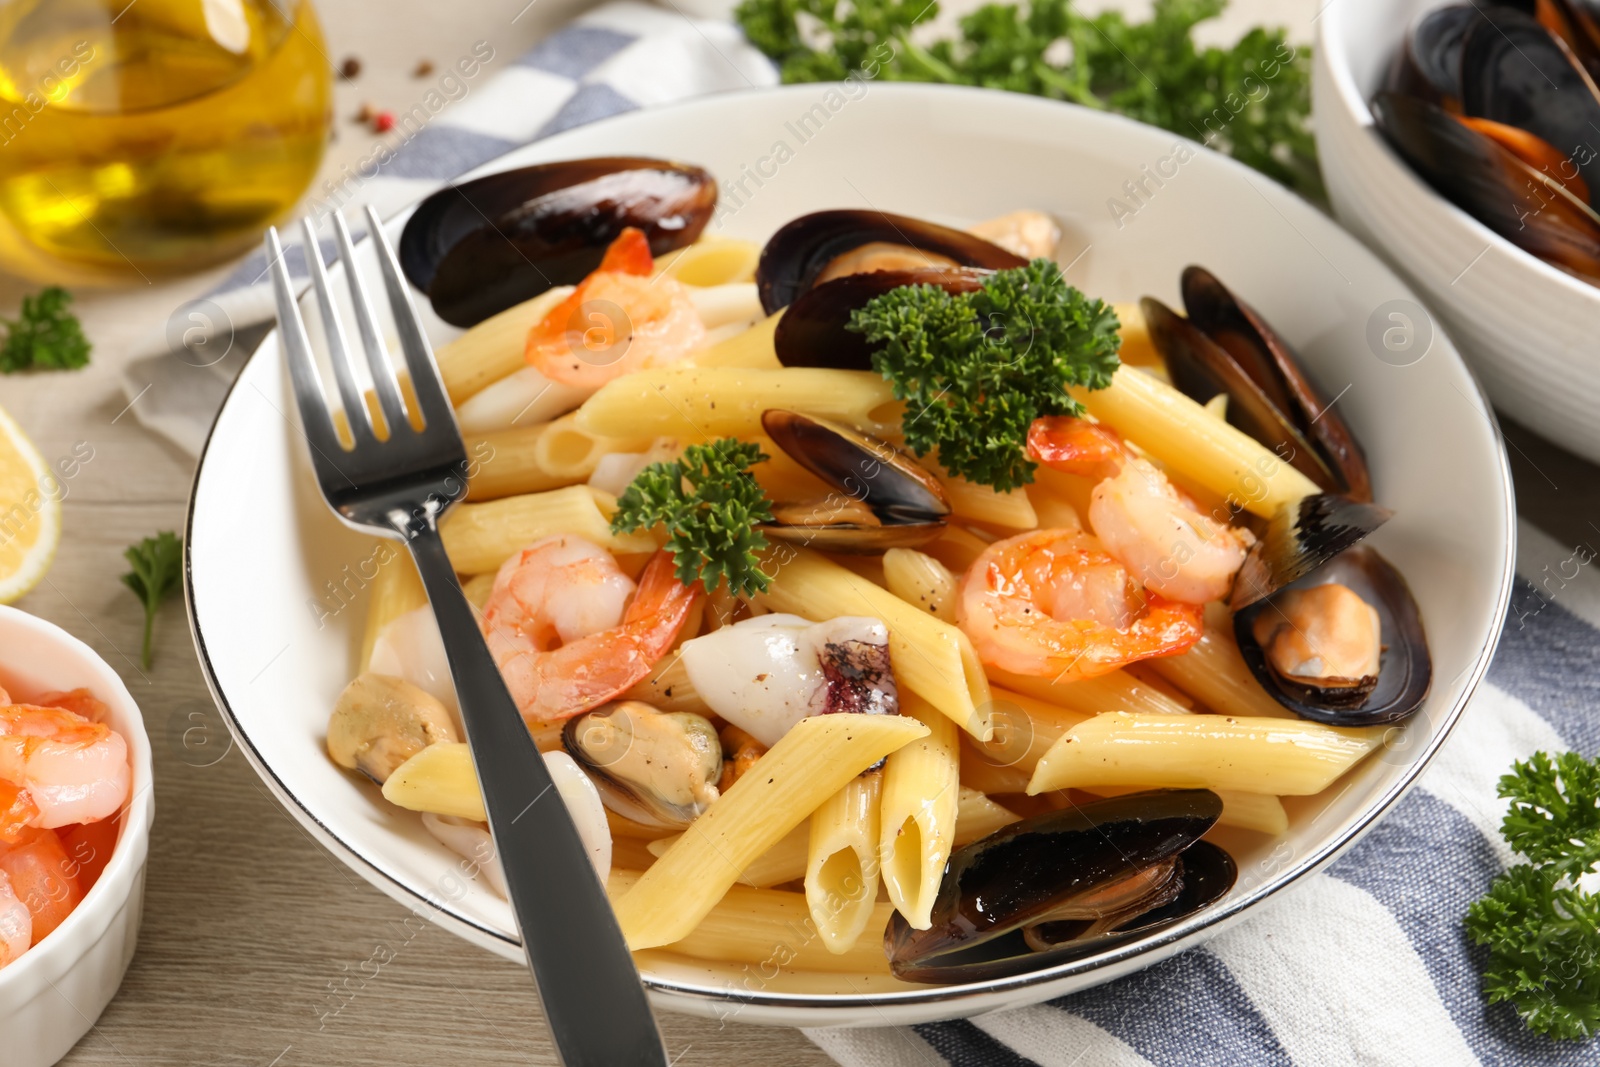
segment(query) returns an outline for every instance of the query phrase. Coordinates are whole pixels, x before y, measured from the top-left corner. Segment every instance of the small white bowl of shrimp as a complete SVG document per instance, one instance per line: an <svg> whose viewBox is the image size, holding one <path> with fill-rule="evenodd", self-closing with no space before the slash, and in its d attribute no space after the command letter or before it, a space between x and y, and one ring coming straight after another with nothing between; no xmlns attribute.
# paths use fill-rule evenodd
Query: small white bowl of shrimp
<svg viewBox="0 0 1600 1067"><path fill-rule="evenodd" d="M53 624L0 605L0 1025L7 1067L46 1067L59 1061L95 1022L115 994L134 953L140 920L153 803L151 753L140 711L118 675L85 644Z"/></svg>

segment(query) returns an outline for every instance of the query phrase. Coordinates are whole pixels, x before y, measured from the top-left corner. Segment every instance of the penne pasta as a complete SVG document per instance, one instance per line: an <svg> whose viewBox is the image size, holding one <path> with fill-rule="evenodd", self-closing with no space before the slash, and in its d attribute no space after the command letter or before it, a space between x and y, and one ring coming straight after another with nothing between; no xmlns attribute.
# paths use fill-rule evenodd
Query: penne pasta
<svg viewBox="0 0 1600 1067"><path fill-rule="evenodd" d="M945 491L955 518L999 528L1009 534L1035 528L1040 524L1029 495L1021 489L1003 493L987 486L950 474L936 464L920 461L934 469Z"/></svg>
<svg viewBox="0 0 1600 1067"><path fill-rule="evenodd" d="M1041 529L1083 529L1082 518L1075 506L1065 498L1036 481L1025 489L1033 506Z"/></svg>
<svg viewBox="0 0 1600 1067"><path fill-rule="evenodd" d="M469 455L481 457L469 472L467 501L477 502L513 495L545 491L571 484L573 479L563 480L540 467L535 458L535 447L547 428L547 424L464 435Z"/></svg>
<svg viewBox="0 0 1600 1067"><path fill-rule="evenodd" d="M1217 715L1132 715L1113 713L1089 718L1059 739L1040 761L1026 791L1031 794L1068 787L1090 789L1100 785L1144 785L1150 787L1196 787L1275 795L1307 795L1320 792L1382 743L1386 727L1340 728L1303 720L1245 718Z"/></svg>
<svg viewBox="0 0 1600 1067"><path fill-rule="evenodd" d="M959 790L958 809L954 838L954 846L959 848L985 837L999 829L1018 821L1020 817L979 791L963 787Z"/></svg>
<svg viewBox="0 0 1600 1067"><path fill-rule="evenodd" d="M756 369L716 367L673 367L640 371L609 382L578 408L578 425L592 433L608 436L673 436L695 441L725 436L750 437L762 434L761 413L772 408L790 409L849 423L868 432L883 433L899 427L900 407L883 377L867 372L806 368Z"/></svg>
<svg viewBox="0 0 1600 1067"><path fill-rule="evenodd" d="M925 551L958 575L967 570L992 542L965 527L948 525L936 541L924 547Z"/></svg>
<svg viewBox="0 0 1600 1067"><path fill-rule="evenodd" d="M1074 388L1073 394L1096 419L1112 426L1164 466L1263 517L1271 517L1279 507L1320 491L1316 484L1242 431L1209 415L1201 405L1146 372L1130 366L1117 369L1108 388L1092 391Z"/></svg>
<svg viewBox="0 0 1600 1067"><path fill-rule="evenodd" d="M888 628L891 661L898 686L920 696L974 736L984 740L993 731L988 721L989 683L970 641L961 630L937 619L846 568L809 549L780 545L766 551L763 566L774 577L769 588L754 599L771 610L795 614L808 619L826 619L846 615L863 615L881 619Z"/></svg>
<svg viewBox="0 0 1600 1067"><path fill-rule="evenodd" d="M943 563L928 554L911 549L893 548L884 553L882 564L886 587L898 598L949 624L955 625L957 585L955 577Z"/></svg>
<svg viewBox="0 0 1600 1067"><path fill-rule="evenodd" d="M365 673L369 667L374 646L381 632L399 616L428 604L428 598L409 553L388 541L380 541L373 558L387 547L390 555L379 566L377 575L371 580L367 612L356 674Z"/></svg>
<svg viewBox="0 0 1600 1067"><path fill-rule="evenodd" d="M692 354L686 361L694 366L712 368L736 368L777 369L781 367L776 354L774 341L777 324L782 314L781 310L760 321L748 329Z"/></svg>
<svg viewBox="0 0 1600 1067"><path fill-rule="evenodd" d="M484 388L525 366L524 351L528 332L554 307L572 293L574 286L559 286L483 321L437 351L437 360L441 376L452 404L458 406Z"/></svg>
<svg viewBox="0 0 1600 1067"><path fill-rule="evenodd" d="M805 896L813 922L829 951L839 955L853 947L872 916L878 895L879 875L878 847L882 772L874 770L855 777L811 814L807 866L804 879Z"/></svg>
<svg viewBox="0 0 1600 1067"><path fill-rule="evenodd" d="M655 265L659 274L671 277L689 286L704 288L753 281L761 249L758 243L740 239L703 236L699 241L657 258Z"/></svg>
<svg viewBox="0 0 1600 1067"><path fill-rule="evenodd" d="M747 865L802 822L845 783L896 749L927 734L927 727L907 716L841 713L803 718L746 774L716 800L615 906L618 921L631 949L666 946L688 935L734 884Z"/></svg>
<svg viewBox="0 0 1600 1067"><path fill-rule="evenodd" d="M958 771L958 733L954 724L918 697L904 697L901 712L914 716L928 728L928 735L901 748L888 758L884 771L881 818L881 837L876 844L883 880L891 902L914 929L928 929L930 915L955 838L960 787Z"/></svg>
<svg viewBox="0 0 1600 1067"><path fill-rule="evenodd" d="M1123 363L1141 367L1160 369L1164 368L1164 361L1153 344L1139 303L1113 303L1113 309L1117 316L1120 324L1119 334L1120 342L1118 354Z"/></svg>
<svg viewBox="0 0 1600 1067"><path fill-rule="evenodd" d="M452 816L485 822L487 817L468 745L464 742L440 742L421 749L394 770L383 783L382 794L389 802L410 810Z"/></svg>
<svg viewBox="0 0 1600 1067"><path fill-rule="evenodd" d="M741 884L760 887L769 887L802 879L806 873L810 848L810 827L802 824L745 868L737 881ZM954 845L959 847L986 836L1005 825L1017 821L1019 817L978 790L962 787L958 792ZM649 841L650 851L656 856L663 855L676 836ZM1013 791L1021 793L1025 783ZM613 827L614 837L619 832Z"/></svg>
<svg viewBox="0 0 1600 1067"><path fill-rule="evenodd" d="M603 457L612 453L635 453L647 451L654 442L649 438L616 438L598 437L577 426L575 414L568 414L549 422L533 446L531 459L540 469L561 480L562 484L569 484L586 479L593 473Z"/></svg>
<svg viewBox="0 0 1600 1067"><path fill-rule="evenodd" d="M869 913L865 928L873 935L860 940L851 948L840 954L830 952L811 919L804 894L736 885L730 888L682 937L666 946L670 951L695 958L817 971L889 975L888 963L882 948L881 931L887 927L892 908L887 904L875 904ZM633 893L644 877L641 872L613 870L606 886L615 907Z"/></svg>
<svg viewBox="0 0 1600 1067"><path fill-rule="evenodd" d="M1182 654L1148 661L1149 669L1217 713L1274 718L1293 718L1294 714L1270 696L1252 674L1239 651L1232 634L1231 617L1224 606L1219 603L1207 607L1205 632L1200 641Z"/></svg>
<svg viewBox="0 0 1600 1067"><path fill-rule="evenodd" d="M1286 832L1288 825L1288 815L1280 798L1271 795L1230 790L1215 790L1223 803L1223 811L1218 821L1220 825L1236 827L1274 835ZM1141 786L1096 786L1083 791L1102 797L1111 797L1142 791L1151 787Z"/></svg>
<svg viewBox="0 0 1600 1067"><path fill-rule="evenodd" d="M658 545L648 533L613 534L609 527L610 516L615 512L615 498L585 486L574 486L545 492L519 495L481 503L459 505L445 519L439 527L446 551L458 573L475 574L495 572L504 561L530 543L555 534L574 534L617 553L652 552Z"/></svg>
<svg viewBox="0 0 1600 1067"><path fill-rule="evenodd" d="M1126 672L1118 670L1090 678L1060 684L1045 676L1023 675L990 667L987 671L994 684L1048 703L1089 714L1117 711L1139 714L1186 714L1192 710L1154 687L1141 682Z"/></svg>

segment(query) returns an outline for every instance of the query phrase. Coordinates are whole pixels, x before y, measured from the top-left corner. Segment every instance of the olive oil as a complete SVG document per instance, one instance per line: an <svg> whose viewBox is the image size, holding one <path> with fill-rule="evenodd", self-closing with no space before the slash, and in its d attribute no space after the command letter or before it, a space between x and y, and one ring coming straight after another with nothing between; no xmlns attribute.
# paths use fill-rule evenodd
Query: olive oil
<svg viewBox="0 0 1600 1067"><path fill-rule="evenodd" d="M195 268L231 257L257 242L263 229L291 209L316 173L328 135L331 88L328 59L308 0L0 0L0 267L38 280L74 283L126 280Z"/></svg>

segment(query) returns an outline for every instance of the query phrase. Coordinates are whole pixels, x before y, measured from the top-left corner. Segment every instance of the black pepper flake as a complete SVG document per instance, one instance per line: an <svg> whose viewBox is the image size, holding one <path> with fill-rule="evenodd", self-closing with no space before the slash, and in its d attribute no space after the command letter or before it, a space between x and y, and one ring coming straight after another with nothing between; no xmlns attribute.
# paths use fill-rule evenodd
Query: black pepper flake
<svg viewBox="0 0 1600 1067"><path fill-rule="evenodd" d="M422 78L432 74L435 69L435 65L430 59L424 59L419 60L413 72L413 76L417 78Z"/></svg>
<svg viewBox="0 0 1600 1067"><path fill-rule="evenodd" d="M353 80L361 74L363 67L361 61L356 56L349 56L342 61L339 71L340 75L346 80Z"/></svg>

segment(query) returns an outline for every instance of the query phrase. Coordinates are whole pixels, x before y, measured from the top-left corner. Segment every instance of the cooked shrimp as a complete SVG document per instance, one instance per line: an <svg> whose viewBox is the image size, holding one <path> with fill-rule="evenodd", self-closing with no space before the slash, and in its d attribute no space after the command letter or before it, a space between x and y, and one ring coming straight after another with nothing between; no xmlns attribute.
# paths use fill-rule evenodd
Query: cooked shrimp
<svg viewBox="0 0 1600 1067"><path fill-rule="evenodd" d="M1035 210L1020 210L986 220L967 228L969 232L1026 259L1053 256L1061 239L1061 228L1051 216Z"/></svg>
<svg viewBox="0 0 1600 1067"><path fill-rule="evenodd" d="M964 576L958 594L958 625L971 638L983 663L1016 673L1049 677L1061 682L1096 676L1142 659L1182 652L1198 641L1203 633L1202 609L1141 590L1126 568L1091 536L1080 531L1046 529L995 542L980 555Z"/></svg>
<svg viewBox="0 0 1600 1067"><path fill-rule="evenodd" d="M74 823L98 821L115 813L128 797L131 775L125 741L109 727L64 709L18 704L0 707L0 837L13 837L22 826L52 828Z"/></svg>
<svg viewBox="0 0 1600 1067"><path fill-rule="evenodd" d="M630 226L609 247L599 267L528 333L525 360L548 380L565 385L593 389L627 373L672 363L699 346L707 332L686 286L670 276L651 278L653 262L645 234Z"/></svg>
<svg viewBox="0 0 1600 1067"><path fill-rule="evenodd" d="M32 917L28 909L17 896L7 875L0 870L0 969L13 962L32 946Z"/></svg>
<svg viewBox="0 0 1600 1067"><path fill-rule="evenodd" d="M671 648L699 593L675 579L671 554L663 551L649 561L636 588L605 550L577 536L562 535L535 542L502 565L484 610L483 626L486 638L518 707L530 722L563 719L602 704L646 677L654 663Z"/></svg>
<svg viewBox="0 0 1600 1067"><path fill-rule="evenodd" d="M60 838L54 830L26 830L15 844L0 843L0 870L9 878L12 891L27 907L32 919L32 942L36 944L61 924L84 897L76 872L78 866L68 855Z"/></svg>
<svg viewBox="0 0 1600 1067"><path fill-rule="evenodd" d="M1092 530L1110 554L1130 569L1145 587L1165 597L1188 604L1202 604L1226 597L1254 539L1248 530L1235 528L1206 516L1151 463L1133 454L1115 433L1104 427L1069 416L1037 419L1029 429L1028 444L1030 455L1054 468L1097 479L1087 517Z"/></svg>

